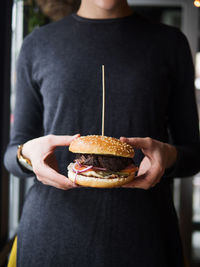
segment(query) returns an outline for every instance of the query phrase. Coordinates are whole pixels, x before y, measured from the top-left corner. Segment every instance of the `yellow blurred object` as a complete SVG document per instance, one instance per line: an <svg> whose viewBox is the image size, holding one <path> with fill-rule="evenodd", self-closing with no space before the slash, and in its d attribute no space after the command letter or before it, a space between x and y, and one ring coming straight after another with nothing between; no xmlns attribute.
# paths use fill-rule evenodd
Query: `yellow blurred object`
<svg viewBox="0 0 200 267"><path fill-rule="evenodd" d="M200 0L195 0L194 3L194 4L196 7L200 7Z"/></svg>
<svg viewBox="0 0 200 267"><path fill-rule="evenodd" d="M16 267L17 265L16 261L17 263L17 235L14 240L10 255L9 260L7 267Z"/></svg>

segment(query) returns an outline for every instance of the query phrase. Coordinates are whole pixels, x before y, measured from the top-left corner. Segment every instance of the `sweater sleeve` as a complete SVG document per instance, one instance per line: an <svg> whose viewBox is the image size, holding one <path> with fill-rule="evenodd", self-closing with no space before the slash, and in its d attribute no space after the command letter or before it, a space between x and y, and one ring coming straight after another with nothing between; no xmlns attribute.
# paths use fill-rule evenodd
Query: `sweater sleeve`
<svg viewBox="0 0 200 267"><path fill-rule="evenodd" d="M169 125L170 136L172 140L172 144L176 146L178 154L177 159L172 172L170 172L170 176L180 177L191 176L195 174L200 171L200 148L199 125L198 115L196 102L195 98L194 77L194 68L191 54L188 42L185 36L180 32L178 32L175 52L173 56L174 56L174 76L173 83L171 91L171 95L169 103L169 115L168 119Z"/></svg>
<svg viewBox="0 0 200 267"><path fill-rule="evenodd" d="M10 141L7 147L4 157L4 163L7 170L16 176L23 178L33 176L33 172L27 170L20 165L17 159L17 149L19 144L22 144L31 139L41 136L43 131L43 108L42 97L39 88L37 84L33 78L33 66L34 52L35 44L33 43L34 39L31 34L24 40L18 59L16 71L17 78L16 81L16 93L14 114L14 121L11 126Z"/></svg>

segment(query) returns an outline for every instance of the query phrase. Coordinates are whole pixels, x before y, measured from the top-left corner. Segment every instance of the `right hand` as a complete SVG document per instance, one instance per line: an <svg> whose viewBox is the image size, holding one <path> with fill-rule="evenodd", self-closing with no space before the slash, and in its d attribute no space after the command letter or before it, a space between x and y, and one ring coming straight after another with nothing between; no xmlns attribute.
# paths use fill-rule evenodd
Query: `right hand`
<svg viewBox="0 0 200 267"><path fill-rule="evenodd" d="M75 183L71 182L67 177L58 173L58 164L55 156L54 151L57 146L69 146L72 140L80 136L79 134L72 136L67 136L49 135L30 140L23 145L22 155L30 160L32 164L33 170L38 180L44 184L52 186L61 189L66 190L72 188L79 187Z"/></svg>

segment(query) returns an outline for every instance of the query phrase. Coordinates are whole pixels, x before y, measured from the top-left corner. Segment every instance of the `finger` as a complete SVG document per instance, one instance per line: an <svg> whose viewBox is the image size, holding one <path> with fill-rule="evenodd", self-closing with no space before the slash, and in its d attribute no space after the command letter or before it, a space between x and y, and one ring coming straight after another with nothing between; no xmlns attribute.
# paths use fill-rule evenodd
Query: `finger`
<svg viewBox="0 0 200 267"><path fill-rule="evenodd" d="M155 164L157 165L153 166L155 170L155 173L157 173L157 177L152 184L151 187L153 187L160 182L162 175L163 177L164 172L164 168L162 168L159 164Z"/></svg>
<svg viewBox="0 0 200 267"><path fill-rule="evenodd" d="M64 135L65 136L61 135L50 135L49 137L51 144L51 145L56 146L66 146L70 145L71 142L75 139L81 136L79 135L81 134L77 134L72 136Z"/></svg>
<svg viewBox="0 0 200 267"><path fill-rule="evenodd" d="M41 176L37 176L37 178L39 181L45 185L47 185L55 187L59 189L65 190L78 187L75 183L72 183L66 176L65 179L61 183L55 180L49 179L49 177L43 176L39 175Z"/></svg>
<svg viewBox="0 0 200 267"><path fill-rule="evenodd" d="M60 186L67 189L69 188L73 188L78 186L77 185L66 177L66 176L60 174L53 169L51 168L47 165L48 173L49 171L48 176L48 180L52 180L50 181L55 182ZM46 169L46 166L45 164L45 168ZM47 171L45 170L45 172Z"/></svg>
<svg viewBox="0 0 200 267"><path fill-rule="evenodd" d="M37 176L37 179L42 183L45 185L51 186L59 189L65 190L73 188L73 187L66 185L68 186L64 185L64 186L54 181L50 180L43 176Z"/></svg>
<svg viewBox="0 0 200 267"><path fill-rule="evenodd" d="M147 181L147 176L149 175L147 171L146 173L136 177L133 181L129 183L122 186L122 187L129 188L136 188L147 189L151 187L151 183L150 183L148 179Z"/></svg>
<svg viewBox="0 0 200 267"><path fill-rule="evenodd" d="M144 149L146 149L150 147L151 145L152 147L153 139L149 137L141 138L137 137L131 138L124 137L120 137L120 140L123 142L125 142L129 144L135 148Z"/></svg>
<svg viewBox="0 0 200 267"><path fill-rule="evenodd" d="M150 169L145 173L136 177L133 181L128 184L127 184L122 187L133 188L137 188L148 189L158 182L159 181L162 175L159 168L156 166L152 166L152 168Z"/></svg>
<svg viewBox="0 0 200 267"><path fill-rule="evenodd" d="M49 165L43 164L39 164L41 165L37 166L37 170L34 170L35 173L37 177L42 178L44 179L42 180L46 182L46 184L56 184L56 187L68 188L72 188L75 187L75 184L73 183L63 175L60 174L53 169L48 166Z"/></svg>
<svg viewBox="0 0 200 267"><path fill-rule="evenodd" d="M153 164L151 168L143 175L142 176L138 176L138 178L145 178L145 179L149 185L149 186L153 186L153 185L158 183L160 180L164 172L162 168L161 168L159 164Z"/></svg>

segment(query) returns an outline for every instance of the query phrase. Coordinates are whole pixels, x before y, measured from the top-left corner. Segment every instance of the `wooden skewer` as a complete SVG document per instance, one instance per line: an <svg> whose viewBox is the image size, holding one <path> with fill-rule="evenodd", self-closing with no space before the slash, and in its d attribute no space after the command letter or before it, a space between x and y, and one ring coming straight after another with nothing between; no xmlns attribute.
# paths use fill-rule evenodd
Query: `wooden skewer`
<svg viewBox="0 0 200 267"><path fill-rule="evenodd" d="M103 92L102 97L102 136L104 136L104 128L105 112L105 78L104 69L104 65L102 65L102 88Z"/></svg>

